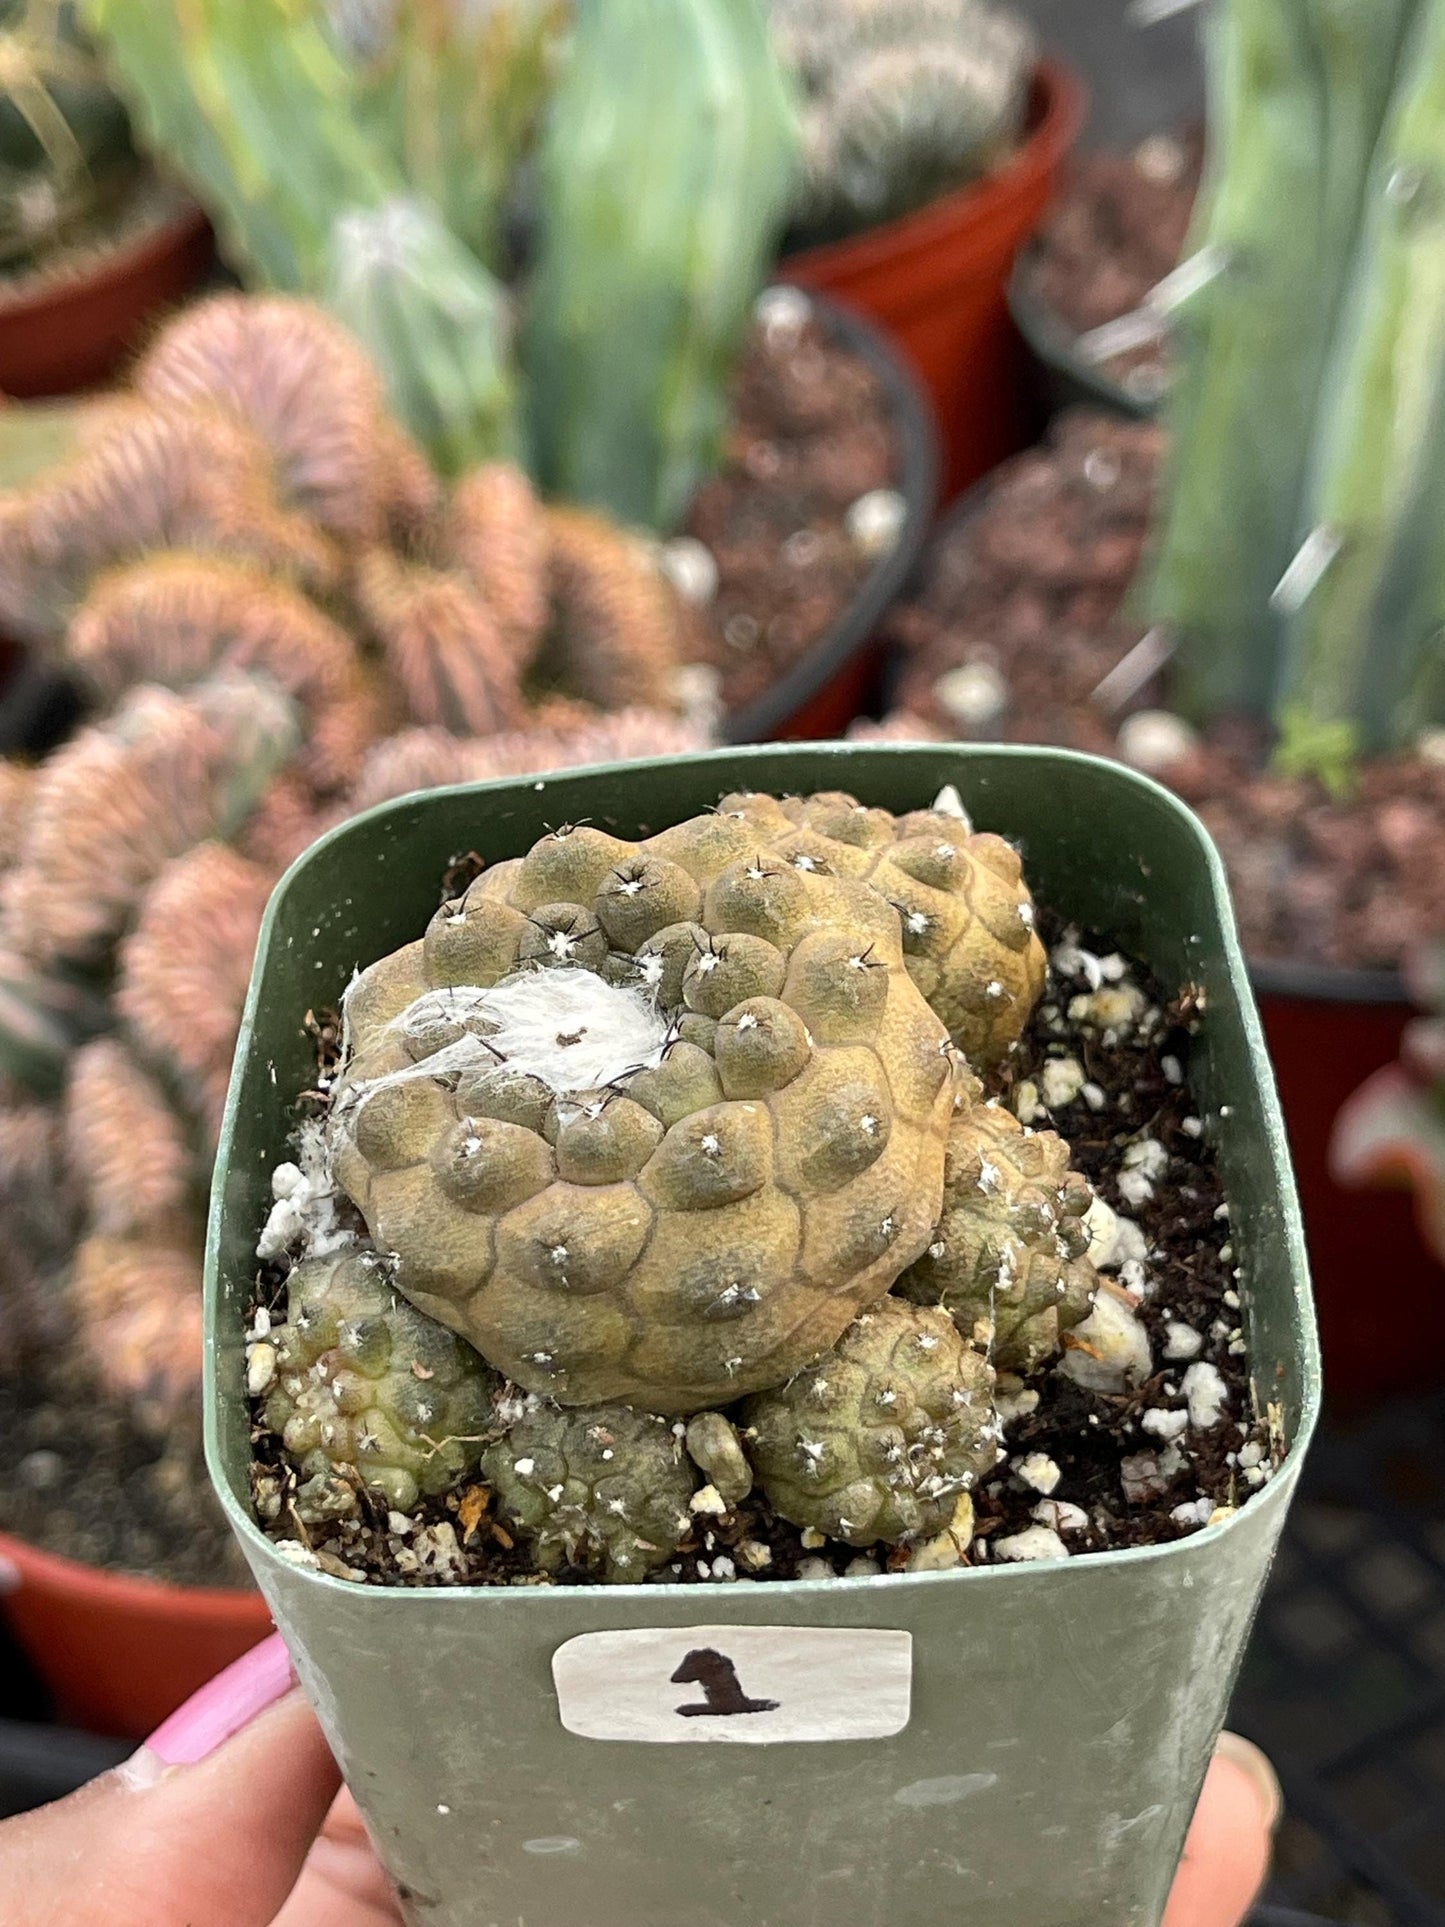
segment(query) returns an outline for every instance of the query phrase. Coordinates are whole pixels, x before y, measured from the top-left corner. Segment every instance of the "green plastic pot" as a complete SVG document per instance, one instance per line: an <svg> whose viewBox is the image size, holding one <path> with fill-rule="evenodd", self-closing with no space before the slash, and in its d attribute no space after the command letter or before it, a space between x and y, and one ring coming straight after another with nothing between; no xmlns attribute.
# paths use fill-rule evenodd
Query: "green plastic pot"
<svg viewBox="0 0 1445 1927"><path fill-rule="evenodd" d="M1282 1125L1217 857L1191 813L1152 782L1103 761L1042 749L813 745L763 748L432 792L384 806L330 833L294 866L277 890L262 934L216 1175L207 1264L207 1443L212 1476L413 1922L450 1927L909 1927L980 1918L1003 1927L1156 1927L1316 1414L1320 1374L1303 1245ZM1165 983L1196 982L1207 1000L1192 1071L1225 1160L1260 1399L1279 1403L1291 1449L1279 1474L1230 1520L1175 1544L1045 1564L816 1583L581 1588L404 1590L362 1587L286 1561L256 1527L248 1507L242 1321L272 1166L285 1155L293 1101L313 1075L306 1010L337 1000L351 973L420 933L437 901L439 876L458 852L521 853L549 826L585 819L630 836L684 819L738 786L782 792L841 787L897 811L927 803L952 781L979 824L1018 838L1039 896L1148 960ZM881 1737L717 1746L582 1736L564 1726L552 1670L556 1652L580 1635L654 1630L658 1652L735 1646L745 1692L749 1653L791 1628L864 1631L904 1654L911 1704ZM678 1718L666 1738L747 1737L745 1721ZM666 1671L654 1691L682 1702L698 1693ZM878 1697L866 1672L854 1691L866 1723ZM613 1679L603 1664L591 1677L605 1703Z"/></svg>

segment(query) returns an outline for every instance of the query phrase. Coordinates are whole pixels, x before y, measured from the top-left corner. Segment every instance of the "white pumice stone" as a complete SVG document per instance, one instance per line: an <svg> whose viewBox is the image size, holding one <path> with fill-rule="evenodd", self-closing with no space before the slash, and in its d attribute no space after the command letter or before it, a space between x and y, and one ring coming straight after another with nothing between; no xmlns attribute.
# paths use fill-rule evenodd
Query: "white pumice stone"
<svg viewBox="0 0 1445 1927"><path fill-rule="evenodd" d="M907 503L900 491L890 488L880 488L868 492L854 501L846 512L845 527L854 547L866 557L877 558L892 551L897 544L907 517Z"/></svg>
<svg viewBox="0 0 1445 1927"><path fill-rule="evenodd" d="M1181 1321L1169 1320L1166 1325L1165 1358L1171 1360L1184 1361L1196 1358L1203 1348L1203 1336L1193 1327Z"/></svg>
<svg viewBox="0 0 1445 1927"><path fill-rule="evenodd" d="M1045 1105L1050 1109L1065 1107L1078 1097L1086 1081L1086 1074L1078 1059L1072 1056L1047 1059L1041 1068L1038 1079L1039 1090Z"/></svg>
<svg viewBox="0 0 1445 1927"><path fill-rule="evenodd" d="M1101 1290L1088 1317L1074 1330L1059 1371L1085 1389L1115 1395L1145 1382L1152 1372L1152 1357L1147 1332L1138 1317L1111 1291Z"/></svg>
<svg viewBox="0 0 1445 1927"><path fill-rule="evenodd" d="M1026 1562L1052 1560L1070 1557L1069 1549L1054 1529L1036 1523L1015 1534L995 1539L991 1542L993 1557L1010 1562Z"/></svg>
<svg viewBox="0 0 1445 1927"><path fill-rule="evenodd" d="M1229 1390L1219 1370L1210 1362L1198 1359L1185 1371L1181 1389L1188 1402L1190 1423L1196 1430L1209 1430L1220 1423L1229 1405Z"/></svg>
<svg viewBox="0 0 1445 1927"><path fill-rule="evenodd" d="M1140 1426L1143 1431L1164 1441L1174 1440L1180 1437L1189 1426L1189 1416L1186 1411L1161 1408L1150 1408L1145 1410L1140 1419Z"/></svg>
<svg viewBox="0 0 1445 1927"><path fill-rule="evenodd" d="M1012 1468L1017 1478L1024 1484L1046 1496L1050 1494L1057 1488L1062 1475L1058 1464L1045 1453L1035 1451L1015 1461Z"/></svg>
<svg viewBox="0 0 1445 1927"><path fill-rule="evenodd" d="M1200 739L1197 731L1182 718L1167 710L1142 710L1124 719L1117 733L1116 744L1121 760L1148 774L1156 774L1171 767L1197 747Z"/></svg>

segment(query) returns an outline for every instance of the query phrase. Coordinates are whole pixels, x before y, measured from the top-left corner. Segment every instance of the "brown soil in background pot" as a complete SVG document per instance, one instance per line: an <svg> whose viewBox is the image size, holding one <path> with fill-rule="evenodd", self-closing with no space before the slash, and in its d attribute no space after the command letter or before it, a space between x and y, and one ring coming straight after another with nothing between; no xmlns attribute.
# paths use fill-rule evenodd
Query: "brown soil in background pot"
<svg viewBox="0 0 1445 1927"><path fill-rule="evenodd" d="M891 630L908 655L899 708L920 720L920 733L1057 744L1103 754L1116 754L1122 716L1164 703L1167 670L1136 690L1119 711L1094 698L1099 685L1145 634L1127 599L1146 548L1152 499L1166 444L1160 427L1077 412L1060 420L1049 444L1006 465L975 515L956 521L938 541L919 597L895 613ZM1445 763L1417 754L1365 761L1352 795L1334 797L1315 778L1281 776L1269 769L1269 743L1260 728L1225 718L1192 748L1151 768L1198 810L1225 854L1247 950L1253 956L1362 968L1396 968L1415 946L1445 931Z"/></svg>
<svg viewBox="0 0 1445 1927"><path fill-rule="evenodd" d="M759 324L734 382L730 425L720 470L697 491L685 533L706 546L718 567L716 593L704 608L698 656L719 670L723 707L736 711L760 696L817 643L843 614L878 558L866 519L849 513L869 495L897 486L902 457L883 382L863 360L832 343L817 321L798 326Z"/></svg>
<svg viewBox="0 0 1445 1927"><path fill-rule="evenodd" d="M1029 265L1029 287L1078 336L1136 310L1154 287L1178 265L1185 248L1204 165L1204 134L1198 129L1153 135L1127 151L1108 149L1078 157L1064 190L1041 233ZM1112 358L1105 365L1109 373L1142 398L1160 394L1169 376L1167 346L1157 343Z"/></svg>

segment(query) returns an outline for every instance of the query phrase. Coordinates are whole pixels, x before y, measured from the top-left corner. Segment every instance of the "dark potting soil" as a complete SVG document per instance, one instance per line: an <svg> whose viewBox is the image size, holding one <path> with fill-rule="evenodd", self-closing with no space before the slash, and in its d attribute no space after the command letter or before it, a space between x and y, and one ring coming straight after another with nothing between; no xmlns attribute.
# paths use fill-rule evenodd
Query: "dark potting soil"
<svg viewBox="0 0 1445 1927"><path fill-rule="evenodd" d="M1167 670L1146 681L1116 707L1098 687L1146 633L1127 597L1145 554L1151 508L1166 443L1160 427L1077 411L1060 419L1046 444L1004 465L974 518L957 522L936 545L917 600L893 613L891 631L909 657L898 702L929 733L1048 743L1113 755L1122 718L1165 700ZM1269 768L1269 744L1259 729L1226 718L1194 746L1149 767L1197 809L1225 855L1247 951L1256 959L1287 959L1358 968L1392 968L1445 927L1445 763L1418 753L1364 762L1352 793L1336 797L1313 777L1281 776Z"/></svg>
<svg viewBox="0 0 1445 1927"><path fill-rule="evenodd" d="M250 1587L249 1573L209 1483L202 1453L199 1416L163 1440L142 1430L115 1403L104 1400L77 1361L77 1347L65 1344L21 1374L0 1376L0 1463L7 1471L0 1485L0 1528L36 1547L104 1568L194 1585Z"/></svg>
<svg viewBox="0 0 1445 1927"><path fill-rule="evenodd" d="M1155 134L1128 151L1106 149L1080 156L1038 239L1027 269L1033 291L1079 336L1137 310L1151 291L1179 264L1185 245L1204 164L1203 131L1192 130L1174 134ZM1163 337L1107 358L1101 365L1139 399L1155 399L1167 384L1169 369L1168 341Z"/></svg>
<svg viewBox="0 0 1445 1927"><path fill-rule="evenodd" d="M783 319L757 324L732 387L730 419L720 470L697 492L685 530L711 552L719 573L716 594L705 607L697 656L718 669L724 707L737 710L766 692L840 618L878 558L865 526L859 537L850 526L850 509L876 491L893 489L901 471L901 455L886 392L877 374L861 358L833 344L816 321Z"/></svg>
<svg viewBox="0 0 1445 1927"><path fill-rule="evenodd" d="M1239 1273L1213 1147L1189 1089L1189 1052L1198 1006L1188 986L1169 998L1138 969L1041 912L1053 959L1050 984L1021 1046L989 1088L1035 1128L1057 1127L1072 1144L1076 1163L1120 1220L1101 1290L1143 1323L1155 1364L1145 1380L1129 1392L1094 1390L1059 1371L1039 1376L1030 1388L1002 1381L1006 1455L975 1497L975 1533L962 1562L1071 1555L1178 1539L1238 1505L1271 1475L1282 1443L1275 1414L1255 1410L1249 1385ZM478 1479L401 1516L375 1494L362 1494L357 1517L308 1526L294 1512L295 1480L258 1400L253 1403L253 1489L260 1517L291 1557L361 1583L411 1585L592 1583L581 1571L540 1574L522 1544L493 1516L489 1491ZM676 1560L650 1577L653 1584L753 1579L762 1582L904 1569L909 1548L862 1553L781 1521L755 1493L721 1519L702 1518ZM256 1304L274 1325L285 1318L285 1276L274 1267L260 1276ZM1098 1349L1085 1326L1070 1349L1087 1361ZM334 1063L334 1034L321 1027L322 1074Z"/></svg>

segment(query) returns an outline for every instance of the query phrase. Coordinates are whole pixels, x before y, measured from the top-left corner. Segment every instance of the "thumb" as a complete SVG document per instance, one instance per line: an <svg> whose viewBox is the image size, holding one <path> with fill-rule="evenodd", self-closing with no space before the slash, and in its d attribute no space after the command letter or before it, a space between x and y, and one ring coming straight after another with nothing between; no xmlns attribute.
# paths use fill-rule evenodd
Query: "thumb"
<svg viewBox="0 0 1445 1927"><path fill-rule="evenodd" d="M1202 1791L1164 1921L1164 1927L1240 1927L1257 1898L1268 1871L1273 1833L1281 1816L1282 1796L1279 1783L1266 1757L1250 1742L1228 1731L1221 1736Z"/></svg>
<svg viewBox="0 0 1445 1927"><path fill-rule="evenodd" d="M61 1802L0 1825L0 1891L7 1893L6 1927L41 1927L63 1920L71 1927L263 1927L273 1920L294 1885L339 1784L339 1775L318 1725L298 1689L280 1635L273 1635L200 1690L127 1762Z"/></svg>

